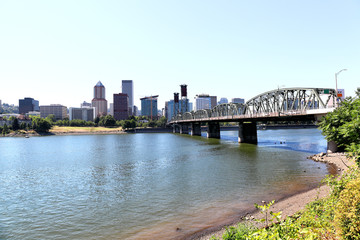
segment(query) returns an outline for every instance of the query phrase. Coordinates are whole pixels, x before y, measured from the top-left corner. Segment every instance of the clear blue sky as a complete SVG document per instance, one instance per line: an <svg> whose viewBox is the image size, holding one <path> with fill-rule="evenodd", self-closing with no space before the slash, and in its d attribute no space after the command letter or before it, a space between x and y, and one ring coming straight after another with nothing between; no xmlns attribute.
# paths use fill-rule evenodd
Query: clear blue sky
<svg viewBox="0 0 360 240"><path fill-rule="evenodd" d="M100 79L105 86L108 103L112 102L112 94L121 92L121 80L130 79L134 80L135 104L140 107L140 97L159 94L159 108L163 107L165 101L173 98L173 93L180 91L180 84L187 83L189 96L192 100L196 94L203 93L229 98L242 97L248 99L263 92L281 87L324 87L335 88L334 73L344 68L349 69L338 76L338 86L345 89L347 95L354 95L354 91L360 86L360 0L304 0L294 1L290 0L206 1L185 0L177 1L128 1L5 1L0 1L0 98L3 102L18 105L18 98L32 97L40 101L40 105L59 103L71 107L79 106L83 100L90 102L93 96L93 87Z"/></svg>

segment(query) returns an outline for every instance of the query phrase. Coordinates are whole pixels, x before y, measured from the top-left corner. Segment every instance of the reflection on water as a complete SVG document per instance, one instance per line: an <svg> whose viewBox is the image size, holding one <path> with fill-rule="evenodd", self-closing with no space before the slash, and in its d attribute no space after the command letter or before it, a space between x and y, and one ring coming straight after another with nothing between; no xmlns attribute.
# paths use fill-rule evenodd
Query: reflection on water
<svg viewBox="0 0 360 240"><path fill-rule="evenodd" d="M230 222L253 209L253 203L263 200L278 199L294 192L301 191L317 186L328 170L326 165L307 160L306 156L314 152L324 151L326 143L318 130L314 129L302 130L276 130L258 131L260 145L237 144L237 132L223 132L220 140L170 134L138 134L118 135L62 136L24 138L0 138L0 209L0 239L157 239L182 238L220 223Z"/></svg>

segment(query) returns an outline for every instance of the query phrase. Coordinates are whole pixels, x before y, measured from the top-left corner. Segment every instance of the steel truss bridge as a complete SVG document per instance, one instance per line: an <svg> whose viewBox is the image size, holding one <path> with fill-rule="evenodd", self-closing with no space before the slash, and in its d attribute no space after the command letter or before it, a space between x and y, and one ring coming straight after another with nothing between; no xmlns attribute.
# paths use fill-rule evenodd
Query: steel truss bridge
<svg viewBox="0 0 360 240"><path fill-rule="evenodd" d="M256 121L296 121L317 120L321 117L334 110L336 103L336 93L335 89L319 88L284 88L277 89L263 93L252 98L244 104L239 104L231 103L218 105L211 109L206 109L179 114L172 118L169 124L173 125L174 133L178 132L187 134L191 125L191 135L201 135L201 123L207 123L207 137L212 138L220 138L220 122L239 122L239 142L253 143L257 143Z"/></svg>
<svg viewBox="0 0 360 240"><path fill-rule="evenodd" d="M316 115L323 115L333 110L336 103L336 93L335 89L316 88L283 88L266 92L256 96L247 101L245 104L228 103L218 105L211 109L206 109L179 114L173 118L169 123L172 124L191 123L196 122L232 122L253 120L260 121L280 121L289 120L293 121L298 119L303 120L312 119Z"/></svg>

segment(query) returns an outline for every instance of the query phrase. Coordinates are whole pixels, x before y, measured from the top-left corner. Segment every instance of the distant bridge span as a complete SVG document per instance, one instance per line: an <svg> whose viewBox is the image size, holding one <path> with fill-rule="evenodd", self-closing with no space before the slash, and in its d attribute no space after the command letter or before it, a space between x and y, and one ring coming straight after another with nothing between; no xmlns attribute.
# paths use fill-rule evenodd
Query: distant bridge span
<svg viewBox="0 0 360 240"><path fill-rule="evenodd" d="M334 110L336 102L336 93L335 89L321 88L284 88L277 89L263 93L252 98L244 104L239 104L231 103L218 105L211 109L206 109L178 114L168 123L173 125L175 132L188 133L189 124L191 127L191 135L201 135L201 123L207 122L208 126L207 135L210 138L220 138L220 122L239 122L239 142L257 143L256 121L293 121L316 120Z"/></svg>

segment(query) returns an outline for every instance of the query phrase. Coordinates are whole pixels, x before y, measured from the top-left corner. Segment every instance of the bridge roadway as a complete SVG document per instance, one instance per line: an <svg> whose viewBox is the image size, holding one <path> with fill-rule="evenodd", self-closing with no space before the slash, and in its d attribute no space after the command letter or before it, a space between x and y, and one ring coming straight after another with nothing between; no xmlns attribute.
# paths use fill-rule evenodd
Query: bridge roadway
<svg viewBox="0 0 360 240"><path fill-rule="evenodd" d="M201 110L179 114L172 119L168 124L172 124L174 133L188 134L191 125L191 135L201 135L201 124L207 123L207 138L220 138L220 122L239 122L239 134L238 141L241 143L257 143L257 122L266 122L270 121L274 122L285 121L318 121L329 112L335 109L335 89L313 88L285 88L270 91L259 95L251 99L244 104L235 104L231 103L218 105L212 109Z"/></svg>

